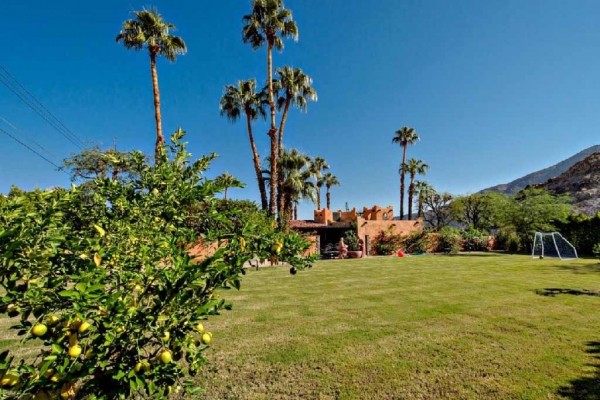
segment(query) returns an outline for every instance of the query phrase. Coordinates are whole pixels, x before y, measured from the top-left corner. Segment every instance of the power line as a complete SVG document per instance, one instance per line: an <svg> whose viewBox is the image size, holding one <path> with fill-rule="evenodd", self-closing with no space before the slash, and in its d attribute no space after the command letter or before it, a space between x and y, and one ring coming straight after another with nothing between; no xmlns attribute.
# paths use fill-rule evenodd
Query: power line
<svg viewBox="0 0 600 400"><path fill-rule="evenodd" d="M73 144L81 149L85 146L85 143L51 112L22 84L7 70L4 66L0 65L0 82L21 100L25 104L42 118L63 136Z"/></svg>
<svg viewBox="0 0 600 400"><path fill-rule="evenodd" d="M38 142L30 137L31 136L26 135L16 126L12 123L2 116L0 114L0 119L14 130L20 132L21 136L24 136L28 141L33 143L34 144L41 150L46 153L49 157L54 158L58 158L55 154L51 152L43 146Z"/></svg>
<svg viewBox="0 0 600 400"><path fill-rule="evenodd" d="M61 167L57 165L52 161L47 158L32 148L28 145L17 138L7 131L2 128L0 128L0 132L4 133L5 134L32 152L52 165L57 168L57 170L62 172L68 175L68 173Z"/></svg>

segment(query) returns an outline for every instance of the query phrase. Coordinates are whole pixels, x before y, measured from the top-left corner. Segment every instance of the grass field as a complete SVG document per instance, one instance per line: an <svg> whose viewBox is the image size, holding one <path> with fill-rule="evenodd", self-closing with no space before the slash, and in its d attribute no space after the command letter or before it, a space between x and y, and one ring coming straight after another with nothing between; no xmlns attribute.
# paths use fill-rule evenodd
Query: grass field
<svg viewBox="0 0 600 400"><path fill-rule="evenodd" d="M387 257L318 262L313 269L291 276L285 268L267 268L251 272L244 278L242 291L225 291L224 297L233 302L234 310L207 321L206 326L215 333L213 346L207 353L209 364L199 382L206 387L208 399L589 399L600 399L600 265L594 260L563 261L510 255L474 254L454 256Z"/></svg>

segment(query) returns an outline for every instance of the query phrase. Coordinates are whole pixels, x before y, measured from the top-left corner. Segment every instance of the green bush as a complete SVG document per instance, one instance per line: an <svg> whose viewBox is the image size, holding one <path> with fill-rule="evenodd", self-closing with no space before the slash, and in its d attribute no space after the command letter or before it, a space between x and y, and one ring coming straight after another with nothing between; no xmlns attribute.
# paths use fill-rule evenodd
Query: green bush
<svg viewBox="0 0 600 400"><path fill-rule="evenodd" d="M138 179L125 182L108 178L98 179L84 189L78 188L16 193L0 201L0 284L4 293L0 300L0 313L15 318L12 330L37 351L30 359L17 361L9 349L0 354L0 372L4 380L0 398L10 399L41 398L91 399L144 398L163 399L174 393L193 395L198 389L192 378L205 363L204 352L214 338L203 325L208 317L228 307L216 290L223 287L239 288L244 263L253 257L267 257L290 262L294 268L304 268L309 261L300 256L309 243L298 235L286 236L250 220L238 225L204 225L201 236L195 231L190 210L195 210L205 219L222 219L214 194L221 189L201 176L215 156L206 156L192 163L182 141L184 132L180 130L173 135L169 152L158 166L148 165L142 156L132 160L140 172ZM187 251L200 237L218 241L221 245L212 256L194 262Z"/></svg>
<svg viewBox="0 0 600 400"><path fill-rule="evenodd" d="M344 233L344 241L347 246L349 251L358 251L359 249L359 242L358 237L355 231L353 230L349 230Z"/></svg>
<svg viewBox="0 0 600 400"><path fill-rule="evenodd" d="M478 230L471 227L461 232L463 250L468 251L486 251L488 242L488 235L484 232Z"/></svg>
<svg viewBox="0 0 600 400"><path fill-rule="evenodd" d="M438 244L438 251L448 254L456 254L460 251L461 245L461 238L460 231L454 228L448 227L444 227L439 231Z"/></svg>
<svg viewBox="0 0 600 400"><path fill-rule="evenodd" d="M393 254L402 247L403 247L404 243L403 239L401 235L397 235L392 233L391 228L386 232L382 230L373 240L373 248L376 255L389 255Z"/></svg>
<svg viewBox="0 0 600 400"><path fill-rule="evenodd" d="M520 236L512 229L501 229L496 236L496 249L511 252L518 252L522 248Z"/></svg>
<svg viewBox="0 0 600 400"><path fill-rule="evenodd" d="M592 251L595 257L600 259L600 243L596 243L593 247Z"/></svg>
<svg viewBox="0 0 600 400"><path fill-rule="evenodd" d="M429 237L428 232L424 231L413 231L403 240L405 251L408 253L426 253L429 249L428 250L429 242Z"/></svg>
<svg viewBox="0 0 600 400"><path fill-rule="evenodd" d="M558 222L556 225L557 230L572 244L574 245L578 252L578 254L585 255L589 255L593 254L593 249L596 244L600 242L600 212L593 216L588 216L581 214L576 214L570 215L566 222Z"/></svg>

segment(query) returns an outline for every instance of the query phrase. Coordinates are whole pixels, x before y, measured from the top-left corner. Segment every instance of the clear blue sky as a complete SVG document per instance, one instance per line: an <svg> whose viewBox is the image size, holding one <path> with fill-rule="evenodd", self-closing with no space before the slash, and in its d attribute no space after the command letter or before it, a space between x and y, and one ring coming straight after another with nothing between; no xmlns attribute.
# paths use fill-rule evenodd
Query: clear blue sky
<svg viewBox="0 0 600 400"><path fill-rule="evenodd" d="M326 158L343 185L332 189L332 208L393 204L398 211L398 168L402 151L390 142L394 131L405 125L414 127L423 139L408 151L408 156L420 158L432 166L426 178L438 190L461 194L503 183L566 158L591 145L599 144L600 108L600 2L579 0L574 2L509 0L488 1L318 0L286 0L286 6L292 10L300 32L299 42L286 41L284 53L274 55L274 66L290 65L300 67L313 78L320 100L309 105L308 114L292 111L286 130L286 145ZM4 49L0 62L73 132L95 144L152 152L154 140L153 102L147 53L127 51L113 40L130 11L154 4L185 40L190 52L172 64L161 59L158 68L165 133L181 126L188 132L189 150L196 156L214 151L220 155L208 174L212 177L227 170L249 184L245 190L231 190L234 197L258 199L244 123L231 124L219 115L218 103L224 86L249 77L265 82L265 51L254 51L241 41L242 16L250 10L250 0L128 2L109 0L94 4L72 0L53 2L34 0L25 2L4 2L0 16ZM12 183L27 189L69 184L68 177L0 133L0 192L6 192ZM0 115L19 130L0 120L0 126L31 144L33 139L53 153L56 164L77 149L0 84ZM255 127L262 156L269 150L264 123ZM302 204L301 217L313 217L310 204Z"/></svg>

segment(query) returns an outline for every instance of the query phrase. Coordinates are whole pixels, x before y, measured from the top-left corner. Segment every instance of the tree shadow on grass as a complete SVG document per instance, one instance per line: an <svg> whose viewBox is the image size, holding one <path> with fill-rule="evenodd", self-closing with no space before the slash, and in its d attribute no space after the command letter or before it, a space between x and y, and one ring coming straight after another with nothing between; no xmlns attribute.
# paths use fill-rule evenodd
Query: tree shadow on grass
<svg viewBox="0 0 600 400"><path fill-rule="evenodd" d="M554 266L562 270L571 271L574 273L579 274L600 273L600 263L586 264L570 264L567 260L565 262Z"/></svg>
<svg viewBox="0 0 600 400"><path fill-rule="evenodd" d="M566 294L578 296L582 295L600 297L600 292L591 290L583 289L561 288L546 288L542 289L536 289L535 291L537 295L553 297L560 294Z"/></svg>
<svg viewBox="0 0 600 400"><path fill-rule="evenodd" d="M595 368L595 370L592 375L571 380L567 386L563 386L558 390L557 394L568 399L577 400L600 400L600 341L591 341L587 343L588 349L585 351L589 354L592 355L594 359L594 363L589 365Z"/></svg>

